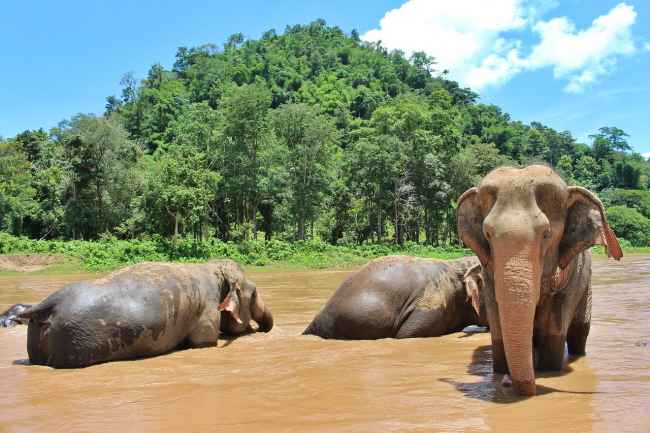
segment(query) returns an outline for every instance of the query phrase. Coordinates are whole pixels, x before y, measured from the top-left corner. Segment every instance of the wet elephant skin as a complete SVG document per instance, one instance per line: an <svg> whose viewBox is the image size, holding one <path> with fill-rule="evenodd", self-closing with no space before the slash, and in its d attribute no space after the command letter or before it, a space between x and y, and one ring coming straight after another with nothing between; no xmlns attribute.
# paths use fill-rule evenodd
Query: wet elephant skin
<svg viewBox="0 0 650 433"><path fill-rule="evenodd" d="M434 337L458 331L469 325L486 323L475 312L466 287L466 278L478 278L466 275L471 268L479 267L479 259L472 257L449 261L434 260L402 256L390 256L374 260L346 279L303 333L330 339L352 339L359 340L389 338Z"/></svg>
<svg viewBox="0 0 650 433"><path fill-rule="evenodd" d="M22 319L18 316L25 311L31 307L31 305L25 304L15 304L9 308L0 315L0 327L4 327L7 328L22 324L27 324L27 319Z"/></svg>
<svg viewBox="0 0 650 433"><path fill-rule="evenodd" d="M258 321L260 329L269 330L272 326L272 317L268 308L264 306L254 284L245 277L243 271L235 262L225 260L199 264L144 263L120 270L106 277L90 282L73 283L55 292L20 316L29 319L27 345L30 363L62 368L84 367L102 362L152 356L168 352L180 347L199 347L216 345L221 330L236 335L252 330L250 319Z"/></svg>

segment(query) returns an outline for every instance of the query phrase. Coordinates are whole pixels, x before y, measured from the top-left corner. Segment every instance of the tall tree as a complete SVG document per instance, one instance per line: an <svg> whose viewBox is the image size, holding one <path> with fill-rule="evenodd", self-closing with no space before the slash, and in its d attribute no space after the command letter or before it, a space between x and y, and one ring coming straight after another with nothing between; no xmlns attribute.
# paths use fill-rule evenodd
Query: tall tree
<svg viewBox="0 0 650 433"><path fill-rule="evenodd" d="M34 199L35 191L32 186L32 175L28 158L17 143L13 141L0 140L0 228L19 235L23 234L23 222L26 217L34 213L38 207Z"/></svg>
<svg viewBox="0 0 650 433"><path fill-rule="evenodd" d="M198 238L203 238L207 231L207 226L210 204L215 198L217 194L220 175L209 168L208 160L204 152L198 151L195 147L186 145L173 145L165 151L160 151L156 153L148 182L148 194L154 210L161 210L153 215L167 216L174 238L178 237L183 229Z"/></svg>
<svg viewBox="0 0 650 433"><path fill-rule="evenodd" d="M266 168L262 164L261 151L271 144L274 139L269 123L267 114L271 103L271 96L269 91L260 84L235 87L223 102L223 110L225 122L224 135L226 146L226 164L224 168L224 175L227 180L227 190L230 197L235 203L237 222L250 224L254 238L257 238L257 216L260 197L260 181L262 177L262 171Z"/></svg>
<svg viewBox="0 0 650 433"><path fill-rule="evenodd" d="M333 162L336 158L338 134L333 123L329 118L319 114L315 109L304 104L287 104L277 109L273 114L273 123L276 134L287 150L287 154L285 158L288 175L288 188L291 214L295 216L297 228L295 237L299 240L305 240L306 223L315 219L333 177Z"/></svg>
<svg viewBox="0 0 650 433"><path fill-rule="evenodd" d="M78 115L68 122L63 123L56 135L61 142L67 162L71 180L67 194L65 217L73 238L95 238L101 233L114 228L124 217L124 196L129 196L137 186L132 184L130 173L141 153L140 148L128 139L127 134L116 116L107 118L84 115Z"/></svg>

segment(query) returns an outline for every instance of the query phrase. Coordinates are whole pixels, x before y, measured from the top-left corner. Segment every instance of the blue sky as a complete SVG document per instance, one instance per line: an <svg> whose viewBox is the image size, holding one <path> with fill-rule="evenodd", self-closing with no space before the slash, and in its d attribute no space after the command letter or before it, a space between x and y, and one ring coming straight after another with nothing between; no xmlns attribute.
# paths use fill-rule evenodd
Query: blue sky
<svg viewBox="0 0 650 433"><path fill-rule="evenodd" d="M429 0L334 0L322 1L294 0L221 2L209 1L39 1L5 2L0 10L0 136L9 137L27 128L49 128L77 113L102 113L106 96L120 93L119 79L130 70L140 79L155 62L171 67L178 46L193 46L209 42L222 44L231 33L241 32L254 39L267 29L283 30L287 26L320 18L347 31L357 29L366 40L382 40L386 47L414 51L425 51L438 59L440 69L449 69L451 77L477 90L483 102L498 104L515 119L527 122L536 120L560 130L569 130L582 142L600 126L618 126L630 134L630 142L638 152L650 152L650 0L609 1L605 0Z"/></svg>

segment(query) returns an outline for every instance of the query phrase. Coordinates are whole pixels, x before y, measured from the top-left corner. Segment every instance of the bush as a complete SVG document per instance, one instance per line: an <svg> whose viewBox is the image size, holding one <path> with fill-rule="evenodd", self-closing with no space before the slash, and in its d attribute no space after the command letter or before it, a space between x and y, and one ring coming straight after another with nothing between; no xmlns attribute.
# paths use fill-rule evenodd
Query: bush
<svg viewBox="0 0 650 433"><path fill-rule="evenodd" d="M169 240L158 237L147 239L119 240L111 236L103 236L97 241L55 241L34 240L24 237L16 237L0 231L0 253L54 253L79 258L89 270L104 270L145 261L179 261L184 262L203 261L215 258L230 258L242 264L261 266L272 264L282 264L320 268L338 266L347 266L362 263L370 259L391 254L400 254L436 258L453 258L471 254L469 250L453 247L433 247L408 242L403 248L393 244L334 245L318 240L291 242L278 240L266 241L245 241L238 244L211 239L204 241L188 238Z"/></svg>
<svg viewBox="0 0 650 433"><path fill-rule="evenodd" d="M650 219L647 218L637 210L623 206L613 206L607 209L608 219L611 227L619 238L623 238L630 242L633 246L650 246Z"/></svg>
<svg viewBox="0 0 650 433"><path fill-rule="evenodd" d="M624 206L635 209L645 217L650 219L650 191L642 190L610 189L601 192L599 196L606 207L613 206Z"/></svg>

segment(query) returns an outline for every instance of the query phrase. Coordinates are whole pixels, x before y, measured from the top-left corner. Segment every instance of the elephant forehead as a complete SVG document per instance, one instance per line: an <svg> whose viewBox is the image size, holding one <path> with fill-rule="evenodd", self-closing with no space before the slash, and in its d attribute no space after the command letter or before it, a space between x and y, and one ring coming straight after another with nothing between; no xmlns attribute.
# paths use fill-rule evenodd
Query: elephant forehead
<svg viewBox="0 0 650 433"><path fill-rule="evenodd" d="M538 165L533 165L521 169L509 167L503 167L494 170L487 175L480 184L480 189L511 193L522 192L530 193L541 188L548 189L550 192L565 191L567 187L562 178L549 167Z"/></svg>

